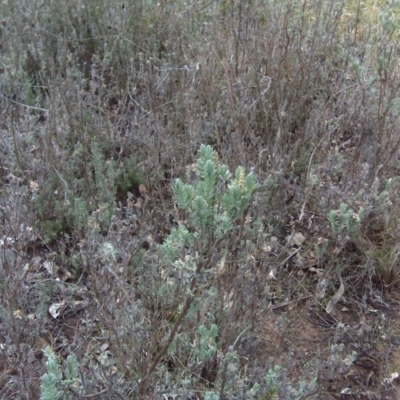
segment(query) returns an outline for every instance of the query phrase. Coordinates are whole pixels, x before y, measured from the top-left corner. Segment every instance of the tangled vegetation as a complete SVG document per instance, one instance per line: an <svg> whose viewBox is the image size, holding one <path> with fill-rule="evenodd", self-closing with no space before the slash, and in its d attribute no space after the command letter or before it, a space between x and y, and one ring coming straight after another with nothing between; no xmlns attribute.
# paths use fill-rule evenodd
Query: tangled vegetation
<svg viewBox="0 0 400 400"><path fill-rule="evenodd" d="M400 127L399 0L237 0L155 1L80 0L74 1L10 0L0 3L0 302L0 398L7 399L275 399L400 398L400 348L399 301L400 265L400 201L399 197Z"/></svg>

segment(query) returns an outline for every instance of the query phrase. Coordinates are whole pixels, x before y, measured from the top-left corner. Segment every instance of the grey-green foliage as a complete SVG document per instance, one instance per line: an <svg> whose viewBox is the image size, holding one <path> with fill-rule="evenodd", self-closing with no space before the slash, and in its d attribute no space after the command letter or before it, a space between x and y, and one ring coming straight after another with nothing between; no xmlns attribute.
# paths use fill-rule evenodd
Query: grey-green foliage
<svg viewBox="0 0 400 400"><path fill-rule="evenodd" d="M372 186L374 203L375 207L377 211L385 211L391 207L392 203L390 197L391 191L393 187L394 180L391 178L386 181L385 185L382 190L378 187L382 184L377 178Z"/></svg>
<svg viewBox="0 0 400 400"><path fill-rule="evenodd" d="M205 392L204 396L204 400L220 400L220 396L216 393L212 392Z"/></svg>
<svg viewBox="0 0 400 400"><path fill-rule="evenodd" d="M217 349L216 344L218 333L218 328L216 324L212 324L209 329L202 325L198 329L200 336L199 346L195 350L195 354L197 359L201 362L207 361L211 359L214 355Z"/></svg>
<svg viewBox="0 0 400 400"><path fill-rule="evenodd" d="M46 366L48 371L42 376L40 388L41 392L40 399L43 400L72 399L76 398L76 389L80 387L78 378L79 370L79 365L75 355L72 354L67 357L65 368L62 369L53 350L48 346L44 351L44 353L47 358Z"/></svg>
<svg viewBox="0 0 400 400"><path fill-rule="evenodd" d="M181 251L184 247L189 245L192 243L193 235L189 232L187 228L181 225L178 229L174 228L166 239L163 245L163 249L166 255L169 259L173 260L177 259Z"/></svg>
<svg viewBox="0 0 400 400"><path fill-rule="evenodd" d="M282 369L279 365L277 365L272 368L269 369L265 378L268 389L270 395L275 395L279 393L279 379L281 375Z"/></svg>
<svg viewBox="0 0 400 400"><path fill-rule="evenodd" d="M176 180L173 189L177 206L186 212L185 224L173 229L162 245L161 249L165 264L163 271L166 277L160 286L157 295L163 297L165 303L171 302L171 299L182 299L179 304L175 304L176 311L168 341L168 347L163 347L154 359L161 359L163 354L171 351L185 335L184 324L191 318L196 317L192 321L198 328L200 340L189 350L198 365L215 357L219 349L218 336L218 326L212 323L208 328L197 321L197 311L203 298L207 301L216 296L216 289L207 278L211 276L210 272L229 244L230 237L226 234L240 226L240 218L244 219L245 213L250 204L252 194L256 188L255 178L252 172L246 175L243 167L238 167L233 176L226 165L221 165L217 154L211 146L201 145L194 176L188 177L191 182L185 183L180 179ZM142 381L142 387L155 369L154 362ZM210 392L204 398L216 398L217 394ZM185 344L180 343L181 352ZM177 329L180 324L183 330Z"/></svg>
<svg viewBox="0 0 400 400"><path fill-rule="evenodd" d="M117 172L115 163L112 159L105 161L104 150L93 138L91 142L90 155L84 156L84 148L80 145L76 145L72 154L65 163L60 163L60 170L52 165L52 178L45 182L41 190L34 193L33 200L37 209L38 215L36 223L45 241L50 242L59 235L73 230L80 231L87 229L89 217L93 216L101 228L108 228L115 209L115 201L117 186L116 182ZM88 168L81 167L83 157L87 157ZM89 172L92 168L94 173Z"/></svg>
<svg viewBox="0 0 400 400"><path fill-rule="evenodd" d="M290 383L289 384L284 374L284 369L280 366L276 365L268 370L265 379L267 390L267 394L268 398L281 398L287 400L299 400L304 398L315 399L317 395L315 391L317 383L317 376L315 376L310 380L300 380L294 388Z"/></svg>
<svg viewBox="0 0 400 400"><path fill-rule="evenodd" d="M233 227L235 221L239 218L250 203L251 197L256 187L255 177L252 172L246 175L243 167L238 166L233 177L227 165L219 163L218 156L211 146L202 145L200 148L200 155L196 164L195 179L193 183L184 183L181 179L177 179L174 186L174 192L177 204L181 208L189 214L192 226L198 233L215 233L217 237L221 237Z"/></svg>
<svg viewBox="0 0 400 400"><path fill-rule="evenodd" d="M342 203L339 208L339 210L331 210L328 214L328 218L331 224L332 229L335 234L345 233L346 234L352 234L356 233L360 226L365 210L361 207L357 213L354 212L353 209L349 208L346 204Z"/></svg>
<svg viewBox="0 0 400 400"><path fill-rule="evenodd" d="M57 389L61 383L62 379L62 373L54 352L48 346L44 351L44 353L48 358L46 363L47 371L41 378L41 387L40 385L41 393L40 400L49 400L60 399L63 393Z"/></svg>
<svg viewBox="0 0 400 400"><path fill-rule="evenodd" d="M388 2L390 7L382 9L379 15L379 26L380 24L382 38L388 39L399 38L400 36L400 31L398 21L398 17L394 11L396 7L397 9L400 4L399 0L392 0Z"/></svg>

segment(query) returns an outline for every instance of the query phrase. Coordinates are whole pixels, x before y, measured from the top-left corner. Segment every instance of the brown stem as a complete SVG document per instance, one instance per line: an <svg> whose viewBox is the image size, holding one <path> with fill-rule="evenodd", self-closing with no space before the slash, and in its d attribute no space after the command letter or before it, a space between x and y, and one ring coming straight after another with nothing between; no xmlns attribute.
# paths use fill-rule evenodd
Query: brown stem
<svg viewBox="0 0 400 400"><path fill-rule="evenodd" d="M165 355L168 349L173 341L178 329L187 313L192 302L194 298L193 296L189 295L186 299L183 307L171 331L168 339L166 343L158 352L154 358L145 375L142 379L139 386L139 394L142 399L146 392L146 385L149 378L156 367L161 360ZM193 278L190 287L190 291L195 287L196 283L196 278Z"/></svg>
<svg viewBox="0 0 400 400"><path fill-rule="evenodd" d="M158 351L150 365L147 370L144 376L139 383L139 394L140 398L144 398L146 392L146 388L148 380L160 361L164 357L173 341L178 329L187 313L189 309L191 304L195 298L193 294L197 282L196 277L201 271L207 269L210 265L212 261L214 252L217 246L223 239L222 237L215 242L208 255L207 258L204 262L200 262L197 268L195 275L190 282L189 293L188 297L186 299L182 309L170 333L167 341L163 347Z"/></svg>

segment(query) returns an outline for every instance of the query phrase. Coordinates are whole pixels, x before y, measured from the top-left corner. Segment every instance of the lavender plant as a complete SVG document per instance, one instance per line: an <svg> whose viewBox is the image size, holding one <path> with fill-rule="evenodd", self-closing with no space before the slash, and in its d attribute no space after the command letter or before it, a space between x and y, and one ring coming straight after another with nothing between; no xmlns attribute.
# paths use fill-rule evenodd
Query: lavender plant
<svg viewBox="0 0 400 400"><path fill-rule="evenodd" d="M78 375L79 367L78 362L75 355L69 355L67 358L64 370L62 370L60 365L54 352L49 346L43 351L47 358L46 366L48 371L42 376L40 385L41 393L40 399L43 400L70 399L76 398L74 394L76 387L79 387Z"/></svg>
<svg viewBox="0 0 400 400"><path fill-rule="evenodd" d="M140 383L139 393L144 393L148 380L160 361L168 351L186 317L190 314L190 310L206 291L207 283L212 277L212 272L215 268L215 254L223 247L227 245L228 234L240 226L240 220L245 214L256 186L255 178L252 172L246 175L243 167L238 167L233 176L226 165L220 164L217 153L209 146L201 145L195 171L195 177L191 183L185 183L180 179L176 180L173 189L177 206L186 212L186 220L177 228L173 229L161 247L161 251L165 264L164 268L172 278L163 286L168 286L168 290L160 291L160 295L170 296L171 290L175 290L175 298L182 297L182 302L178 305L173 319L174 323L163 346L159 350L148 367ZM195 356L199 362L209 358L214 350L204 347L210 341L204 342L204 338L209 334L215 342L218 329L217 325L212 325L209 332L203 325L199 329L202 343Z"/></svg>

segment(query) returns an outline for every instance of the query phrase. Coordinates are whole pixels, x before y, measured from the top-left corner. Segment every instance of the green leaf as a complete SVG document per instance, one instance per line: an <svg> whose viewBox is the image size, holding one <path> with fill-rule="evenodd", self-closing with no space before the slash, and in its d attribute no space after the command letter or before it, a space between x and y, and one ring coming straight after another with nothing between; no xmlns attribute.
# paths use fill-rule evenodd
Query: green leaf
<svg viewBox="0 0 400 400"><path fill-rule="evenodd" d="M67 358L66 362L65 377L65 378L71 382L74 382L78 377L79 366L75 355L74 354L70 354Z"/></svg>
<svg viewBox="0 0 400 400"><path fill-rule="evenodd" d="M175 196L175 199L179 207L183 208L184 210L189 211L193 202L194 190L193 186L189 185L190 184L185 184L179 179L177 179L173 188Z"/></svg>
<svg viewBox="0 0 400 400"><path fill-rule="evenodd" d="M220 177L224 180L226 181L227 180L231 177L231 174L228 167L224 164L223 163L220 167L219 172Z"/></svg>
<svg viewBox="0 0 400 400"><path fill-rule="evenodd" d="M210 217L212 214L212 210L209 209L207 202L204 198L203 196L197 196L194 202L194 211L198 225L200 225L200 227L204 227L209 225L210 221Z"/></svg>

